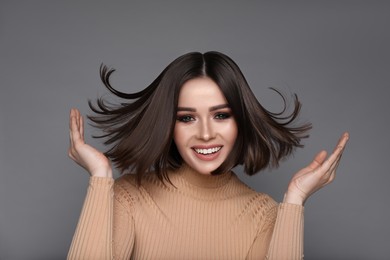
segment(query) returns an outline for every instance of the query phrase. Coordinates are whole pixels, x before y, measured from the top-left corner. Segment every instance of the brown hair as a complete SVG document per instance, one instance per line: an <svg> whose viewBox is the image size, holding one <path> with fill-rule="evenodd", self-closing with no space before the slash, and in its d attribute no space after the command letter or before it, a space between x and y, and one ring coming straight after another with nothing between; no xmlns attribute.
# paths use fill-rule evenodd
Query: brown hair
<svg viewBox="0 0 390 260"><path fill-rule="evenodd" d="M97 108L89 100L89 106L97 115L89 116L96 126L105 132L97 138L106 138L105 145L112 145L105 154L110 158L118 169L122 172L129 170L136 173L139 181L145 173L154 172L160 180L169 180L167 173L168 169L176 169L180 167L183 161L173 140L173 133L176 117L179 92L184 83L191 79L199 77L209 77L219 86L229 104L237 123L238 135L232 151L224 162L211 174L219 174L229 171L238 164L242 164L246 173L252 175L269 166L276 167L281 159L291 154L295 147L302 147L300 142L302 138L307 137L307 132L311 127L309 123L294 127L290 126L299 114L301 105L296 95L294 97L294 109L290 114L284 115L286 111L286 98L276 91L283 98L284 108L281 113L273 113L267 110L257 101L246 80L236 63L230 57L218 52L209 52L203 53L193 52L181 56L168 65L156 79L144 90L134 93L124 93L112 88L109 79L114 70L101 65L100 76L105 86L116 96L127 101L117 105L109 104L101 98L97 100Z"/></svg>

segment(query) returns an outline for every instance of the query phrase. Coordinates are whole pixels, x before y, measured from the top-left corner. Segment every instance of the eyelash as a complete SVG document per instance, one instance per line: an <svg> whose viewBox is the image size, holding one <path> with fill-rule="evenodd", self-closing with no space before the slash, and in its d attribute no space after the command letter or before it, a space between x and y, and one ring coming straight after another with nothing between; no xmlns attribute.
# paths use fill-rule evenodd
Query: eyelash
<svg viewBox="0 0 390 260"><path fill-rule="evenodd" d="M194 121L195 120L192 116L188 115L182 115L184 116L179 116L177 117L177 121L178 121L182 122L187 123L191 121Z"/></svg>
<svg viewBox="0 0 390 260"><path fill-rule="evenodd" d="M231 114L229 113L218 113L213 117L219 120L223 120L227 119L231 117Z"/></svg>
<svg viewBox="0 0 390 260"><path fill-rule="evenodd" d="M188 115L177 116L177 121L187 123L195 120L194 116ZM230 118L231 116L231 114L229 113L218 113L216 114L215 114L214 118L218 120L225 120Z"/></svg>

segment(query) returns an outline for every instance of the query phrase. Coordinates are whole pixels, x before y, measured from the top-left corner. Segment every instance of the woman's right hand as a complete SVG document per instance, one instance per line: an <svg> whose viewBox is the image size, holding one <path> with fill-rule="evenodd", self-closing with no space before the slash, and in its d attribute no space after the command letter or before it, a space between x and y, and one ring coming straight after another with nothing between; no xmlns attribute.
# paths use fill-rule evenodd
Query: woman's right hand
<svg viewBox="0 0 390 260"><path fill-rule="evenodd" d="M68 152L69 157L89 172L91 176L98 177L112 177L112 171L111 164L109 160L104 154L93 147L85 143L84 138L84 127L83 118L80 113L78 109L71 109L70 114L70 120L69 124L70 130L70 146Z"/></svg>

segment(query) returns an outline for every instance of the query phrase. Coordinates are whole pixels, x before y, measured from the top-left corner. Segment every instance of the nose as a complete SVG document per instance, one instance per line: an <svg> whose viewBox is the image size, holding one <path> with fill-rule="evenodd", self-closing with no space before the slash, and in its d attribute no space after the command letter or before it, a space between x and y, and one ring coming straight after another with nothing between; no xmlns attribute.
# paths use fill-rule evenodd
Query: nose
<svg viewBox="0 0 390 260"><path fill-rule="evenodd" d="M215 137L215 133L214 128L211 122L207 120L203 120L199 125L198 136L198 138L204 140L204 141L208 141L214 138Z"/></svg>

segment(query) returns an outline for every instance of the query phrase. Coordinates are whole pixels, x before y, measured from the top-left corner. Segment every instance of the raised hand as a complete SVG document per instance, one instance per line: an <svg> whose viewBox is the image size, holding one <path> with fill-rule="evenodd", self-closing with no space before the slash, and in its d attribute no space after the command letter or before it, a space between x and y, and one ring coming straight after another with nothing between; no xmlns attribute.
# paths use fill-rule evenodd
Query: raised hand
<svg viewBox="0 0 390 260"><path fill-rule="evenodd" d="M312 194L333 181L336 174L336 170L338 166L344 149L349 138L349 134L344 132L332 154L327 158L327 151L322 151L317 154L312 162L307 166L296 173L291 180L284 198L284 202L303 205L308 198Z"/></svg>
<svg viewBox="0 0 390 260"><path fill-rule="evenodd" d="M91 176L100 177L112 177L112 171L110 162L106 156L102 153L93 147L85 143L84 138L84 125L83 118L80 113L78 109L71 109L70 114L69 129L70 127L70 146L68 152L69 157L89 172Z"/></svg>

